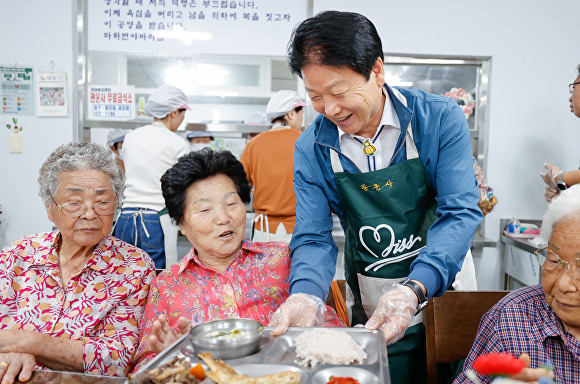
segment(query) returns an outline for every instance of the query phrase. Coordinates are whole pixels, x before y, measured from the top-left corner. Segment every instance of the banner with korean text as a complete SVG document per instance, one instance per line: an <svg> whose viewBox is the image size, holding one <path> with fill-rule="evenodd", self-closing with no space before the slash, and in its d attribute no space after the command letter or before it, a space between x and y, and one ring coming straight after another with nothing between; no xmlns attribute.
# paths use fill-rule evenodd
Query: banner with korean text
<svg viewBox="0 0 580 384"><path fill-rule="evenodd" d="M284 56L293 28L307 17L308 0L205 1L201 0L88 0L88 49L92 51L157 52L212 54L272 55Z"/></svg>

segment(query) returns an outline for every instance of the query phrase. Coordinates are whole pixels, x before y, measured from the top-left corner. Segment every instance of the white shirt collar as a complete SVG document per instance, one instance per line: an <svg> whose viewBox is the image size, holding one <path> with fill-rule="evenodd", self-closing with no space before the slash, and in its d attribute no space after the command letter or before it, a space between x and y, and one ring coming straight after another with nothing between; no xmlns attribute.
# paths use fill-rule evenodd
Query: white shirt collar
<svg viewBox="0 0 580 384"><path fill-rule="evenodd" d="M379 126L387 125L396 128L400 130L400 125L398 117L394 108L394 106L385 85L382 88L383 93L386 97L385 98L385 102L381 119ZM339 138L342 139L342 136L347 134L337 126L337 129L339 134ZM361 137L351 133L350 137Z"/></svg>

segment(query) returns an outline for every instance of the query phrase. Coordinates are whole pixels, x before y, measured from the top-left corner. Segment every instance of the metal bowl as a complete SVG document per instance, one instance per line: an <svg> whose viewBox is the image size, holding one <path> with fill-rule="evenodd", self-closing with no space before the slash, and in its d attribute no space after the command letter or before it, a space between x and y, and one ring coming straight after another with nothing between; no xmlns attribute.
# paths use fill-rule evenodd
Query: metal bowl
<svg viewBox="0 0 580 384"><path fill-rule="evenodd" d="M226 359L238 358L250 355L256 353L259 349L263 328L262 324L257 321L249 319L236 318L234 319L224 319L211 321L199 324L190 329L189 338L196 354L211 352L213 358ZM241 332L231 337L227 337L237 331Z"/></svg>

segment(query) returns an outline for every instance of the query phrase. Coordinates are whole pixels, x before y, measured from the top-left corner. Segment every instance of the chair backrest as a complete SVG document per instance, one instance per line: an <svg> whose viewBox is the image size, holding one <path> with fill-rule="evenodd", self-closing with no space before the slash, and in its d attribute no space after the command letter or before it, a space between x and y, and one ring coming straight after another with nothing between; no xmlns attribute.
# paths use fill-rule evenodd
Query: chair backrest
<svg viewBox="0 0 580 384"><path fill-rule="evenodd" d="M334 280L331 285L327 299L325 303L336 311L338 315L347 326L350 326L348 316L345 300L346 296L346 280Z"/></svg>
<svg viewBox="0 0 580 384"><path fill-rule="evenodd" d="M429 299L429 303L425 309L425 318L424 322L426 330L427 374L429 383L437 383L437 363L448 363L459 360L467 356L475 340L481 317L502 298L510 291L447 291L443 296Z"/></svg>

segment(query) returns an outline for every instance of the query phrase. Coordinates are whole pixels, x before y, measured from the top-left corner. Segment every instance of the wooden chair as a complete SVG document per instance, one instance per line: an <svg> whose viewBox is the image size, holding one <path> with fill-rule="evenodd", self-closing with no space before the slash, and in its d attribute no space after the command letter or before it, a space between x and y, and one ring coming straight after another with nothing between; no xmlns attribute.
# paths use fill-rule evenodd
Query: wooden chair
<svg viewBox="0 0 580 384"><path fill-rule="evenodd" d="M350 326L348 318L347 308L345 303L346 293L346 280L335 280L331 285L327 299L326 304L333 308L346 325Z"/></svg>
<svg viewBox="0 0 580 384"><path fill-rule="evenodd" d="M449 363L466 358L475 340L480 320L488 310L510 291L447 291L443 296L431 298L425 309L426 346L428 383L437 383L437 363Z"/></svg>

